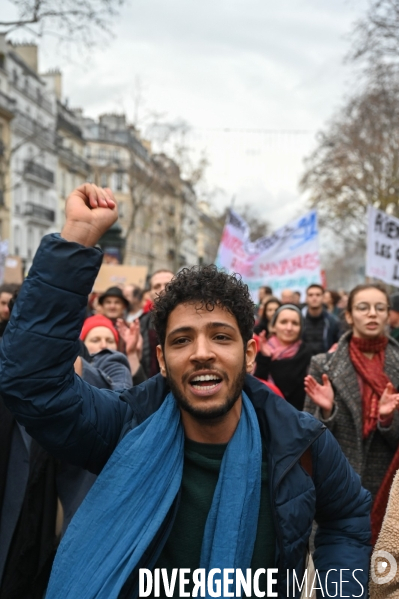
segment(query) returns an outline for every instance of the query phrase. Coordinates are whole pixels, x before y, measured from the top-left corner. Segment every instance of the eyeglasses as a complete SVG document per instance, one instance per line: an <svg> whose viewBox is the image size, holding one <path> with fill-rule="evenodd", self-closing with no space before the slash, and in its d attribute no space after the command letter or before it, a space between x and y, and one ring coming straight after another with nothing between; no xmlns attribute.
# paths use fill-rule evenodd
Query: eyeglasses
<svg viewBox="0 0 399 599"><path fill-rule="evenodd" d="M358 304L353 307L359 312L364 314L369 313L372 308L374 308L376 313L385 314L388 310L388 305L383 303L378 303L374 305L372 305L366 302L362 302Z"/></svg>

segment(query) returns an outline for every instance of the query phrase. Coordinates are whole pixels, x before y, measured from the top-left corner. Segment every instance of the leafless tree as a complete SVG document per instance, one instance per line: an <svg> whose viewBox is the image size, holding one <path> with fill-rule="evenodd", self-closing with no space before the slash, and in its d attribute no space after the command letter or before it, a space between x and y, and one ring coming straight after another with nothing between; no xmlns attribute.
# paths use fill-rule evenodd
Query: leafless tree
<svg viewBox="0 0 399 599"><path fill-rule="evenodd" d="M173 243L175 248L174 271L183 266L184 259L182 253L183 246L187 240L192 237L191 226L193 203L207 194L206 171L209 164L205 150L195 152L193 149L190 137L192 128L183 120L177 120L173 122L167 121L164 115L156 115L152 114L153 119L146 127L146 136L151 142L153 150L157 151L159 159L157 163L162 164L174 183L178 209L175 216L175 224L173 238ZM172 167L173 175L166 165L169 160ZM168 159L162 161L162 156Z"/></svg>
<svg viewBox="0 0 399 599"><path fill-rule="evenodd" d="M16 9L16 18L8 20L0 20L0 32L8 34L21 30L39 37L50 35L82 47L88 48L110 36L111 31L110 26L112 21L118 13L118 9L124 4L126 0L8 0Z"/></svg>
<svg viewBox="0 0 399 599"><path fill-rule="evenodd" d="M365 61L368 66L372 66L376 64L399 64L399 0L372 0L366 14L355 23L351 38L351 48L348 58L354 61Z"/></svg>
<svg viewBox="0 0 399 599"><path fill-rule="evenodd" d="M335 265L337 274L342 271L341 261L350 256L360 256L366 245L366 212L368 204L399 217L399 74L399 0L371 0L367 12L357 21L351 34L351 46L347 57L354 70L353 78L355 82L351 95L343 100L342 105L324 129L318 134L316 148L305 161L305 171L300 182L300 189L308 194L310 208L317 208L320 225L332 231L341 249L336 255L330 255L330 266Z"/></svg>
<svg viewBox="0 0 399 599"><path fill-rule="evenodd" d="M247 222L250 229L250 240L254 241L269 234L270 232L270 222L268 221L261 215L259 210L253 205L249 203L245 203L233 209Z"/></svg>
<svg viewBox="0 0 399 599"><path fill-rule="evenodd" d="M179 119L175 121L171 122L164 119L156 119L146 126L145 136L150 140L153 145L154 149L157 153L168 155L178 166L182 176L189 184L195 188L204 178L209 162L204 149L199 152L195 152L190 141L191 127L186 121Z"/></svg>
<svg viewBox="0 0 399 599"><path fill-rule="evenodd" d="M368 83L360 92L348 100L331 121L325 131L318 134L318 142L315 151L305 160L305 172L300 182L301 189L309 194L309 205L318 210L320 224L333 230L336 234L349 240L364 237L367 205L371 204L394 215L399 216L399 105L398 101L399 85L399 77L381 78Z"/></svg>
<svg viewBox="0 0 399 599"><path fill-rule="evenodd" d="M163 201L162 182L156 165L150 157L147 164L143 163L139 165L137 159L137 155L131 147L129 151L130 156L127 168L128 190L129 199L128 208L128 222L124 236L127 248L138 233L139 220L144 231L154 232L156 222L162 222L165 207Z"/></svg>

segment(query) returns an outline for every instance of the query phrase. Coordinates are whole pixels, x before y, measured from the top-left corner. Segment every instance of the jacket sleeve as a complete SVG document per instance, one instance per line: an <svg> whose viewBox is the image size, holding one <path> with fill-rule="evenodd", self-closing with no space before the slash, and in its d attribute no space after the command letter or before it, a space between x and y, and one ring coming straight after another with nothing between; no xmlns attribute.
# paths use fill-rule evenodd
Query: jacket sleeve
<svg viewBox="0 0 399 599"><path fill-rule="evenodd" d="M392 422L389 427L383 427L379 422L377 426L379 431L394 452L398 448L399 438L399 414L395 409Z"/></svg>
<svg viewBox="0 0 399 599"><path fill-rule="evenodd" d="M111 383L109 388L116 390L130 389L132 386L132 376L127 356L118 351L104 349L93 356L91 365L101 370ZM82 378L86 380L83 375Z"/></svg>
<svg viewBox="0 0 399 599"><path fill-rule="evenodd" d="M338 591L338 596L348 596L367 597L367 587L371 549L371 529L370 522L371 494L361 486L360 477L354 472L335 439L328 430L312 445L313 475L316 492L316 519L318 526L315 541L314 561L322 583L331 596ZM341 579L342 583L342 592L340 592ZM324 596L329 596L326 592Z"/></svg>
<svg viewBox="0 0 399 599"><path fill-rule="evenodd" d="M102 256L101 251L64 240L58 235L54 234L44 237L35 257L28 276L22 287L5 333L0 350L0 392L6 405L31 436L55 456L95 472L99 472L115 448L126 419L132 416L129 404L121 400L118 392L91 387L74 374L73 364L79 352L79 336L85 315L87 299L101 264Z"/></svg>

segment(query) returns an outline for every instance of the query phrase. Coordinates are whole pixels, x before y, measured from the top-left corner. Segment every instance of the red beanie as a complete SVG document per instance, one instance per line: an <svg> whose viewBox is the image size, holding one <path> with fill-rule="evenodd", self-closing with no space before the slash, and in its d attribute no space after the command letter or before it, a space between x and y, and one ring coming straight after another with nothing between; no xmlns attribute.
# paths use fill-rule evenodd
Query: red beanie
<svg viewBox="0 0 399 599"><path fill-rule="evenodd" d="M80 336L80 340L84 341L87 335L93 328L98 327L107 327L112 333L117 344L119 341L119 335L111 320L106 317L102 315L95 315L86 319L83 326Z"/></svg>

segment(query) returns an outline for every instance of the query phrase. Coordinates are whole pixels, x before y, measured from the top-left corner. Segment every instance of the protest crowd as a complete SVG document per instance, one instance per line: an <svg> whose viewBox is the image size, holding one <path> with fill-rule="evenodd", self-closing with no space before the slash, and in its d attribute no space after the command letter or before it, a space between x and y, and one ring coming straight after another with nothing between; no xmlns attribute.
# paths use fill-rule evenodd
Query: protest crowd
<svg viewBox="0 0 399 599"><path fill-rule="evenodd" d="M340 292L313 282L304 295L295 289L282 289L276 296L265 278L255 306L243 281L211 265L184 269L176 273L164 270L151 273L146 289L130 283L92 294L93 283L103 258L96 241L117 219L117 208L111 192L86 183L71 194L66 207L66 221L62 232L44 237L22 288L0 287L0 599L127 598L139 596L139 569L165 569L170 579L173 568L279 569L273 594L257 596L308 597L293 582L302 579L310 550L318 576L313 582L319 596L398 597L399 577L382 587L368 578L373 546L399 556L399 477L399 343L399 294L390 294L381 284L368 283ZM259 577L259 592L266 592L266 577ZM174 594L150 594L145 596L179 596L177 585ZM186 583L190 593L195 582Z"/></svg>

